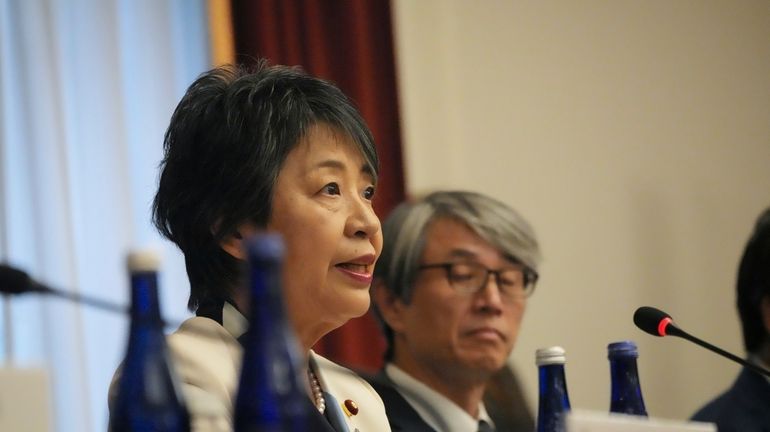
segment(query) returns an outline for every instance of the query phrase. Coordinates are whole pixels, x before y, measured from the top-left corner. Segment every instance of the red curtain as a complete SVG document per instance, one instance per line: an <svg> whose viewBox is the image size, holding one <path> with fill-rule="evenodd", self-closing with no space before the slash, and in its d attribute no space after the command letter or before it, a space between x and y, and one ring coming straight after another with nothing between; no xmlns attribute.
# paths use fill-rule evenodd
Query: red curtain
<svg viewBox="0 0 770 432"><path fill-rule="evenodd" d="M375 138L380 159L380 181L375 202L375 209L382 219L397 204L405 198L404 186L390 5L389 0L232 0L232 13L236 60L242 63L252 62L258 58L268 58L272 64L299 65L309 73L335 82L355 103L370 127ZM325 337L313 349L339 362L361 370L374 371L381 366L385 343L371 312L361 318L355 319Z"/></svg>

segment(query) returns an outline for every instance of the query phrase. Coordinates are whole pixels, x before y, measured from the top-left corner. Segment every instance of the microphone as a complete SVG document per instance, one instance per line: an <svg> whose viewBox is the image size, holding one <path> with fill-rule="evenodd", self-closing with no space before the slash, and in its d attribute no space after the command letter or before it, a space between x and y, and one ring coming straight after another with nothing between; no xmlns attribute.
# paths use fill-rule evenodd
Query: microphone
<svg viewBox="0 0 770 432"><path fill-rule="evenodd" d="M4 264L0 264L0 292L4 294L9 294L13 295L31 292L44 292L46 288L32 280L29 275L22 271Z"/></svg>
<svg viewBox="0 0 770 432"><path fill-rule="evenodd" d="M748 362L737 356L689 334L675 325L670 315L658 309L648 306L644 306L637 309L634 314L633 319L636 326L642 330L652 335L660 337L667 336L675 336L680 337L736 362L759 374L770 377L770 371Z"/></svg>
<svg viewBox="0 0 770 432"><path fill-rule="evenodd" d="M8 295L16 295L28 293L35 293L51 295L112 312L116 312L125 314L129 311L127 307L119 305L102 300L85 296L78 294L52 288L34 280L25 272L5 264L0 263L0 293Z"/></svg>

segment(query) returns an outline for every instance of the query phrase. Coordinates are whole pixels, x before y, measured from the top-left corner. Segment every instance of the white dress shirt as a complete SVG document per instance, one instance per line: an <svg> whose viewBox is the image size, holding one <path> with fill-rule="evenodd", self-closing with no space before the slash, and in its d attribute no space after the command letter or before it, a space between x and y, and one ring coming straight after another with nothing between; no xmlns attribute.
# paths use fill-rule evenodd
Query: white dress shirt
<svg viewBox="0 0 770 432"><path fill-rule="evenodd" d="M483 420L494 427L494 425L485 408L483 402L479 401L479 418L474 418L468 413L452 401L416 379L392 363L388 363L385 368L385 372L388 377L395 385L396 390L401 394L427 424L437 431L444 432L477 432L479 420Z"/></svg>

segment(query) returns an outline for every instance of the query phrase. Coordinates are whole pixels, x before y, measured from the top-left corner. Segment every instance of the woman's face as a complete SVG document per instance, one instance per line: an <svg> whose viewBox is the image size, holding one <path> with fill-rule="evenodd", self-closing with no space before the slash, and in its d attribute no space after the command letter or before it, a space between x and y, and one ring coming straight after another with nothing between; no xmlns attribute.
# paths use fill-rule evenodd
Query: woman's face
<svg viewBox="0 0 770 432"><path fill-rule="evenodd" d="M324 125L313 126L307 135L288 155L278 176L274 189L272 212L268 228L282 234L286 247L283 280L288 312L303 345L308 349L323 335L354 317L360 316L368 310L370 298L369 293L374 265L382 250L382 237L380 222L372 209L372 200L375 188L373 176L356 146L348 137Z"/></svg>

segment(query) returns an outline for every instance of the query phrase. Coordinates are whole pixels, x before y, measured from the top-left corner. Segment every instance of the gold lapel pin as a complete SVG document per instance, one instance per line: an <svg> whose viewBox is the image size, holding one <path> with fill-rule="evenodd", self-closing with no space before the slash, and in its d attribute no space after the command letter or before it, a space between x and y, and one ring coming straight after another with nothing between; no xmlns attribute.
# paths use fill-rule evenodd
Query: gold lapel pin
<svg viewBox="0 0 770 432"><path fill-rule="evenodd" d="M357 415L359 411L359 408L357 404L353 400L349 399L346 399L342 405L343 410L345 414L349 417L351 417Z"/></svg>

